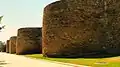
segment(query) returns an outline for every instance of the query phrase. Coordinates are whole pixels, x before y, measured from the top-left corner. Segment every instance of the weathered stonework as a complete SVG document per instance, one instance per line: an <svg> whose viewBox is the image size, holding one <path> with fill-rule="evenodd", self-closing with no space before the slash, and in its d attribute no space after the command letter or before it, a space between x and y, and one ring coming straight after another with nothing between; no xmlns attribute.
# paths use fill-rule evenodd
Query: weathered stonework
<svg viewBox="0 0 120 67"><path fill-rule="evenodd" d="M13 36L10 38L9 45L9 53L13 54L16 53L16 42L17 36Z"/></svg>
<svg viewBox="0 0 120 67"><path fill-rule="evenodd" d="M42 35L41 28L20 28L18 31L18 36L17 34L18 38L17 36L17 41L16 54L24 54L37 53L41 53L42 51L42 47L41 43L42 43L41 39Z"/></svg>
<svg viewBox="0 0 120 67"><path fill-rule="evenodd" d="M120 54L120 1L118 0L62 0L53 3L46 6L44 10L43 27L43 32L42 30L43 36L42 42L43 48L43 52L44 56L53 57L77 57L87 55L92 55L100 52L104 52L112 54Z"/></svg>
<svg viewBox="0 0 120 67"><path fill-rule="evenodd" d="M9 53L9 40L7 40L6 45L6 52Z"/></svg>

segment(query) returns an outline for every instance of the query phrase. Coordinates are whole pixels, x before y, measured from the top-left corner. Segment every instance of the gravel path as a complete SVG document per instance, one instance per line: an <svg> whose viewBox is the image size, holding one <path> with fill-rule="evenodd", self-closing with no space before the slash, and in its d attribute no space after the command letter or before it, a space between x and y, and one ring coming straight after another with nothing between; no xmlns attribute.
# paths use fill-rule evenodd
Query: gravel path
<svg viewBox="0 0 120 67"><path fill-rule="evenodd" d="M23 56L10 54L4 53L0 53L0 67L85 67L87 66L83 66L79 65L81 66L76 66L68 64L60 63L52 62L43 60L31 59Z"/></svg>

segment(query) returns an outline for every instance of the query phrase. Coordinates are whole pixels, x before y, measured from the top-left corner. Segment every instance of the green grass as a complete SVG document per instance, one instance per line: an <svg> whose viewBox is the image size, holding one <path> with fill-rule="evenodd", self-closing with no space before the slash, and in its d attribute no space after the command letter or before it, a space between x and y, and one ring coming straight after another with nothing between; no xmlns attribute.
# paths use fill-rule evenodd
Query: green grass
<svg viewBox="0 0 120 67"><path fill-rule="evenodd" d="M68 63L77 64L90 66L95 67L120 67L120 56L107 58L50 58L44 57L40 54L33 54L29 55L24 55L31 58L42 59L47 60L56 61Z"/></svg>

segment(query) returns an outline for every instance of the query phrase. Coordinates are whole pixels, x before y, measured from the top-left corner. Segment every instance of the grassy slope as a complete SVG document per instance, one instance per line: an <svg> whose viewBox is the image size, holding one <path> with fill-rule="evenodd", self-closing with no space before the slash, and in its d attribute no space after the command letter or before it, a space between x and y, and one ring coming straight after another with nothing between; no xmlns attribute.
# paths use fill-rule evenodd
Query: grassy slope
<svg viewBox="0 0 120 67"><path fill-rule="evenodd" d="M56 61L62 62L69 63L77 64L90 66L95 67L120 67L120 59L119 55L118 57L104 58L51 58L43 57L42 55L38 54L33 54L31 55L25 55L28 57L39 59L43 59L47 60Z"/></svg>

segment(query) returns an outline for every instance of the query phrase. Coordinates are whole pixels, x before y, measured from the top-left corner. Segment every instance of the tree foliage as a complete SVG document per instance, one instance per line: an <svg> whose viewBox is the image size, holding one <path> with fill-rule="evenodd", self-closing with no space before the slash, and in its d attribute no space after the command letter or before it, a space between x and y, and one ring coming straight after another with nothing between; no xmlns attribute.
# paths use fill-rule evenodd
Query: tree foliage
<svg viewBox="0 0 120 67"><path fill-rule="evenodd" d="M5 47L6 47L4 42L0 41L0 51L5 52Z"/></svg>

